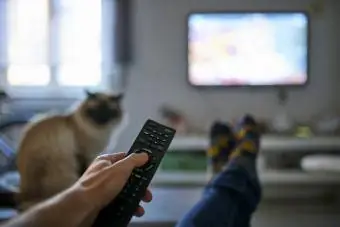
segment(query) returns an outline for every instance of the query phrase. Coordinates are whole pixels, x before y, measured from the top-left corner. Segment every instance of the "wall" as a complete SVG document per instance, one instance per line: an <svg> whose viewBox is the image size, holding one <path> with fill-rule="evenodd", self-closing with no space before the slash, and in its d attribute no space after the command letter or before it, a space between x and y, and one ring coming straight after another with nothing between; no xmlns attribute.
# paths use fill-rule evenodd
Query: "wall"
<svg viewBox="0 0 340 227"><path fill-rule="evenodd" d="M307 8L311 0L208 0L135 0L134 29L135 62L127 71L126 108L129 113L130 123L119 140L117 150L127 150L146 118L150 117L158 119L158 109L161 104L167 103L175 106L187 114L192 122L206 128L215 119L229 119L247 112L251 112L260 117L271 118L281 110L277 102L276 91L272 89L199 89L192 87L187 83L186 76L186 16L188 12L195 10L243 10L270 9L274 10L287 9L295 10ZM340 33L336 22L340 20L340 1L334 0L325 0L326 4L325 11L320 15L312 15L311 44L311 81L308 87L289 91L290 99L286 108L289 114L298 119L306 119L317 114L332 112L340 110L340 96L336 94L340 83L340 66L336 60L340 55L337 51L340 47ZM49 107L52 101L41 103L40 101L24 102L19 101L15 107L37 109ZM70 102L63 100L53 101L54 108L67 106Z"/></svg>
<svg viewBox="0 0 340 227"><path fill-rule="evenodd" d="M259 90L239 89L199 89L191 87L186 80L186 14L193 10L239 10L270 9L274 10L287 9L306 9L311 1L305 0L256 0L170 0L137 0L135 4L135 63L129 72L126 100L127 108L130 113L130 125L124 136L119 148L123 149L129 146L130 142L134 137L146 117L158 117L157 112L159 105L166 103L174 105L183 111L196 123L206 126L213 120L218 118L227 119L248 112L263 117L273 117L280 109L277 103L276 92L272 89ZM339 45L340 32L336 28L336 22L340 17L336 12L340 12L339 7L340 3L335 0L326 0L326 6L324 14L312 16L311 47L311 84L306 88L293 90L289 93L290 99L287 108L290 114L298 119L304 119L321 112L331 112L335 110L337 77L340 71L340 67L336 61L336 49Z"/></svg>

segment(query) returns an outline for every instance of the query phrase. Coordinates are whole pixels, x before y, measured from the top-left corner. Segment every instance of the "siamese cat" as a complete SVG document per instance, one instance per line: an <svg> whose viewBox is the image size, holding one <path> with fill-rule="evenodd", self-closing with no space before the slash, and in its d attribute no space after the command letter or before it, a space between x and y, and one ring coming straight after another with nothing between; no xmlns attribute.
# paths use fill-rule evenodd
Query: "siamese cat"
<svg viewBox="0 0 340 227"><path fill-rule="evenodd" d="M121 129L123 120L122 99L122 95L113 95L105 93L93 93L86 91L87 95L85 99L75 108L64 115L40 116L29 123L24 131L18 148L17 161L17 165L20 176L20 184L18 198L18 209L25 210L39 202L46 199L71 186L82 174L97 155L102 152L108 145L114 133Z"/></svg>

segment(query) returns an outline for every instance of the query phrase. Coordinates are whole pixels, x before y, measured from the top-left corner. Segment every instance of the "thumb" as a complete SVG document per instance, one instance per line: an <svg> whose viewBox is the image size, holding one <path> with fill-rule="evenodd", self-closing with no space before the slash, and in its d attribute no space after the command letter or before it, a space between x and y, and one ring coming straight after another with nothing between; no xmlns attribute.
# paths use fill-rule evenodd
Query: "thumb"
<svg viewBox="0 0 340 227"><path fill-rule="evenodd" d="M123 159L117 162L109 168L116 169L120 169L124 171L124 172L128 172L130 174L133 170L134 168L143 166L143 165L147 163L149 157L148 156L146 153L134 153L129 155Z"/></svg>

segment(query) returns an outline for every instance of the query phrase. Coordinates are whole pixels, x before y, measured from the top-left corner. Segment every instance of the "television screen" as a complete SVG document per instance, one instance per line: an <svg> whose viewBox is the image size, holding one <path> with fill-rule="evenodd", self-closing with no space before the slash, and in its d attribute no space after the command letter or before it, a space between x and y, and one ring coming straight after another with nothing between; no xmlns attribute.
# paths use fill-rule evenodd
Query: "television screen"
<svg viewBox="0 0 340 227"><path fill-rule="evenodd" d="M305 13L299 12L280 12L258 13L246 12L238 13L194 13L189 15L188 20L188 77L190 84L198 86L257 86L302 85L306 83L308 78L308 17Z"/></svg>

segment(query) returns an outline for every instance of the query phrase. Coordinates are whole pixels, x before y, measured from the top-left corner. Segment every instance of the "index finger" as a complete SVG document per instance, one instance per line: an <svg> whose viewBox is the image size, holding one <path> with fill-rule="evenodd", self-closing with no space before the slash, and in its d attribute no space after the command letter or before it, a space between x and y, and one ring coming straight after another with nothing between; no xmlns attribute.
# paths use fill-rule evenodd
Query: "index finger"
<svg viewBox="0 0 340 227"><path fill-rule="evenodd" d="M105 167L111 166L111 165L125 157L125 153L115 153L111 154L104 154L97 157L94 160L85 172L92 171L97 171Z"/></svg>
<svg viewBox="0 0 340 227"><path fill-rule="evenodd" d="M123 152L118 152L120 153L103 154L99 156L95 159L95 161L104 160L111 162L111 164L112 164L124 158L126 154Z"/></svg>

